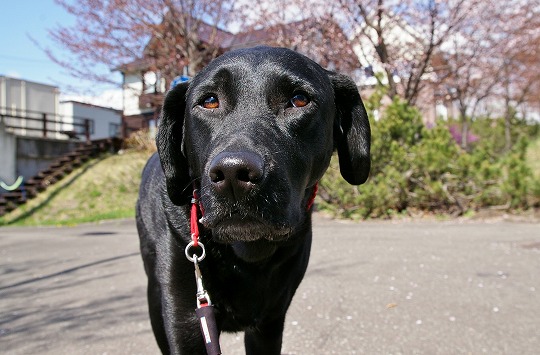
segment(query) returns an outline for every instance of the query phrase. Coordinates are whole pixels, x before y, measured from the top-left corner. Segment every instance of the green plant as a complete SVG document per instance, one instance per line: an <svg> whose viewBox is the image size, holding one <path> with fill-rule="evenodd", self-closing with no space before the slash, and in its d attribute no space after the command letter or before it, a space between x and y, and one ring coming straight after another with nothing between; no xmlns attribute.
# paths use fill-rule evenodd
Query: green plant
<svg viewBox="0 0 540 355"><path fill-rule="evenodd" d="M497 143L490 139L481 139L470 152L463 151L451 135L446 124L440 122L433 128L423 126L420 112L396 98L387 108L379 121L372 121L372 169L368 182L360 187L349 186L339 175L337 159L333 159L329 170L321 182L320 207L342 217L351 218L390 217L411 210L419 210L437 213L465 214L469 211L492 206L509 209L524 209L540 206L540 180L534 176L526 161L527 139L522 135L510 152L504 153L499 151Z"/></svg>

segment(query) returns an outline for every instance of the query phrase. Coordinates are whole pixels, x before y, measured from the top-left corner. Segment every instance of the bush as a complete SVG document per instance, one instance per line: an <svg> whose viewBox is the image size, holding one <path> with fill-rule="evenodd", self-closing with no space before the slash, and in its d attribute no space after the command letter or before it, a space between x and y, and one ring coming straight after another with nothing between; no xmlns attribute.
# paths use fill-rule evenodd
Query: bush
<svg viewBox="0 0 540 355"><path fill-rule="evenodd" d="M150 133L149 129L142 129L132 133L124 142L124 149L131 149L145 152L150 153L157 151L156 142L155 144L155 139Z"/></svg>
<svg viewBox="0 0 540 355"><path fill-rule="evenodd" d="M389 217L395 214L416 210L459 215L471 210L495 206L506 209L525 209L540 206L540 181L534 177L525 160L527 140L522 137L510 152L503 154L496 153L496 142L489 139L480 140L470 152L462 151L443 122L429 129L423 125L420 113L397 98L385 110L383 117L378 122L372 122L372 169L368 183L358 187L350 186L340 177L337 159L333 159L329 170L320 183L319 207L342 217L352 218Z"/></svg>

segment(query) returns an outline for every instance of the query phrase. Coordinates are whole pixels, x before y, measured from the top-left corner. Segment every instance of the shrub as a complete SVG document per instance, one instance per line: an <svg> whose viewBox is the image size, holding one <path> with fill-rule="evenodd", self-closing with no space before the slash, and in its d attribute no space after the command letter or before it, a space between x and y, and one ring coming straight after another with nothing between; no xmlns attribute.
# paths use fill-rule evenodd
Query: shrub
<svg viewBox="0 0 540 355"><path fill-rule="evenodd" d="M509 153L501 154L496 152L497 142L487 139L481 139L470 152L462 151L443 122L429 129L423 125L420 113L397 98L387 107L381 120L372 123L372 168L368 182L360 187L349 186L340 176L337 159L333 159L329 170L320 183L319 207L342 217L351 218L386 217L412 210L459 214L485 207L495 206L507 209L524 209L540 206L540 181L534 177L525 160L527 140L522 137Z"/></svg>
<svg viewBox="0 0 540 355"><path fill-rule="evenodd" d="M132 149L140 151L144 151L150 153L157 151L155 140L148 129L141 129L130 134L130 135L124 142L124 149Z"/></svg>

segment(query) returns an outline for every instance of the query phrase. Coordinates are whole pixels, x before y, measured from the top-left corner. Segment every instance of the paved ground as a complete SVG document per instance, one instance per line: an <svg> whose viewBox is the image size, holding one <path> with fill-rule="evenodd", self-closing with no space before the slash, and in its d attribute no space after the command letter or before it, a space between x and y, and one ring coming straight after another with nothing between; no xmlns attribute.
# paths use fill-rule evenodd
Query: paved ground
<svg viewBox="0 0 540 355"><path fill-rule="evenodd" d="M524 223L446 222L365 222L360 224L331 221L318 216L315 226L315 240L309 270L294 300L287 318L283 354L539 354L540 344L540 225ZM0 228L0 354L157 354L146 313L145 278L138 252L138 242L133 220L66 228ZM221 343L225 354L243 354L241 335L226 335Z"/></svg>

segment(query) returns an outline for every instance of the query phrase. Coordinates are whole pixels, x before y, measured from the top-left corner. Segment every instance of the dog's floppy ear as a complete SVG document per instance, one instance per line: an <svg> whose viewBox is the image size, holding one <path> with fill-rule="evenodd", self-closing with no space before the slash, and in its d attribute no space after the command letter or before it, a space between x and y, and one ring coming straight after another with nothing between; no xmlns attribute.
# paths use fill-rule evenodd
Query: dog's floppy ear
<svg viewBox="0 0 540 355"><path fill-rule="evenodd" d="M183 152L183 133L184 119L186 104L186 93L189 86L187 82L179 84L167 93L162 109L156 140L159 156L166 180L167 192L172 202L176 205L187 204L191 192L188 188L191 182L189 174L188 162Z"/></svg>
<svg viewBox="0 0 540 355"><path fill-rule="evenodd" d="M336 110L336 116L334 125L334 142L338 152L340 171L344 179L351 184L356 185L364 183L368 178L371 164L370 157L370 146L371 136L369 120L355 83L347 76L331 72L328 73L334 90L334 95Z"/></svg>

